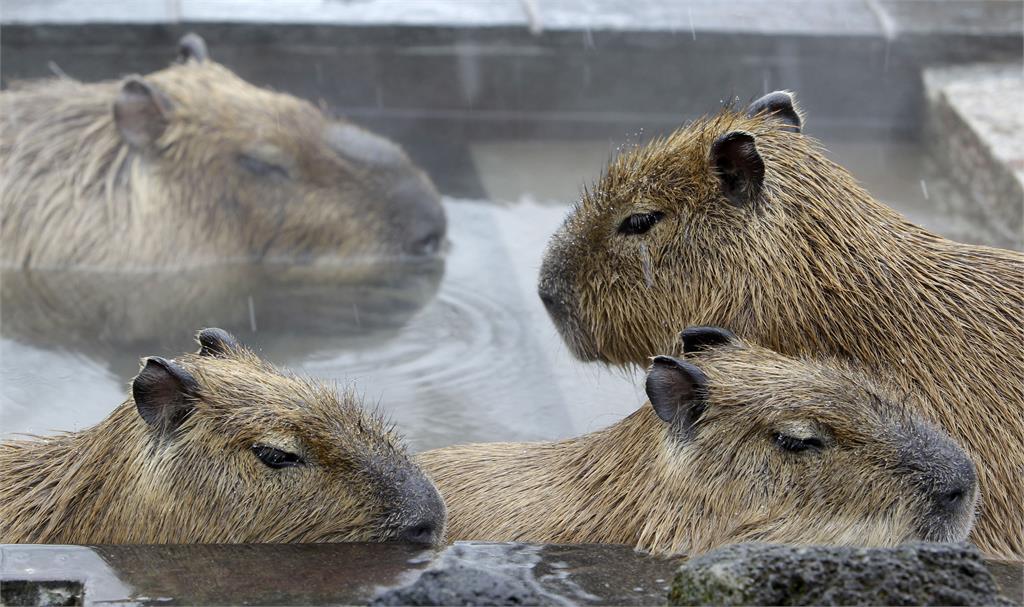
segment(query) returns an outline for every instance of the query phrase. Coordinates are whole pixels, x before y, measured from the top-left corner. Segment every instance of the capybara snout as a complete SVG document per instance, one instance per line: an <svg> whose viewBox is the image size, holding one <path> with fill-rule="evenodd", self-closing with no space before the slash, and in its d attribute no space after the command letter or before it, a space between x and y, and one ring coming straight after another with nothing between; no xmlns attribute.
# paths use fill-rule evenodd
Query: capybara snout
<svg viewBox="0 0 1024 607"><path fill-rule="evenodd" d="M391 540L409 543L436 544L443 541L446 521L446 507L435 486L416 467L410 466L403 471L397 486L401 496L398 501L401 505L396 525Z"/></svg>
<svg viewBox="0 0 1024 607"><path fill-rule="evenodd" d="M207 329L199 333L200 352L173 358L149 357L132 383L132 396L99 425L73 434L0 444L0 466L6 471L0 486L0 542L123 543L401 541L436 544L444 537L446 513L440 495L422 471L411 461L392 429L378 417L363 410L356 395L275 369L220 329ZM44 494L30 489L51 483L57 488Z"/></svg>
<svg viewBox="0 0 1024 607"><path fill-rule="evenodd" d="M346 162L357 168L367 176L368 197L375 200L379 208L372 210L388 219L389 238L402 244L400 251L413 256L433 255L441 249L447 229L447 221L438 192L429 177L412 163L404 151L391 141L348 123L337 122L329 127L325 135L329 147Z"/></svg>
<svg viewBox="0 0 1024 607"><path fill-rule="evenodd" d="M931 541L957 541L967 535L975 516L979 498L978 479L974 463L950 437L932 427L918 423L909 423L904 436L905 443L900 451L900 464L914 479L926 505L927 516L922 517L919 530L923 539Z"/></svg>

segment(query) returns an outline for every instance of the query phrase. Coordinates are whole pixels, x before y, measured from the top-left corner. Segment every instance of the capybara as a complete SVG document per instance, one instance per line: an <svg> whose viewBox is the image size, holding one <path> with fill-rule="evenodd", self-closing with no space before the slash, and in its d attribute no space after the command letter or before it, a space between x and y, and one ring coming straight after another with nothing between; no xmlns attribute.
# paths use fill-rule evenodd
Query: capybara
<svg viewBox="0 0 1024 607"><path fill-rule="evenodd" d="M448 506L450 539L566 543L626 543L661 554L701 552L722 544L746 541L890 545L913 539L957 541L966 537L973 521L978 487L970 458L946 435L907 411L859 371L786 356L741 341L722 329L695 326L682 333L685 359L656 356L645 384L650 403L611 427L578 438L552 443L492 443L450 447L422 453L417 459L434 480Z"/></svg>
<svg viewBox="0 0 1024 607"><path fill-rule="evenodd" d="M337 259L428 255L439 251L447 223L435 186L396 144L344 121L333 121L311 103L251 85L206 56L205 45L191 34L182 41L182 62L148 75L88 84L64 78L22 84L0 94L0 168L5 180L0 198L2 250L0 261L9 266L39 268L182 268L236 260L320 262Z"/></svg>
<svg viewBox="0 0 1024 607"><path fill-rule="evenodd" d="M436 543L444 537L445 507L435 487L406 454L392 430L378 418L363 411L352 392L341 395L316 382L287 375L264 362L220 329L206 329L199 333L200 351L172 361L150 356L132 384L132 395L103 422L80 432L0 444L0 543L247 543L270 542L391 541Z"/></svg>
<svg viewBox="0 0 1024 607"><path fill-rule="evenodd" d="M741 112L729 108L616 158L552 239L540 273L539 292L565 341L578 357L616 364L640 364L672 342L674 328L696 324L719 325L745 338L785 354L838 357L906 391L922 391L921 413L938 423L969 452L978 467L981 496L979 519L972 538L986 554L1007 556L1024 553L1024 254L953 242L918 227L870 196L845 170L825 157L818 143L801 133L801 113L789 93L776 91Z"/></svg>

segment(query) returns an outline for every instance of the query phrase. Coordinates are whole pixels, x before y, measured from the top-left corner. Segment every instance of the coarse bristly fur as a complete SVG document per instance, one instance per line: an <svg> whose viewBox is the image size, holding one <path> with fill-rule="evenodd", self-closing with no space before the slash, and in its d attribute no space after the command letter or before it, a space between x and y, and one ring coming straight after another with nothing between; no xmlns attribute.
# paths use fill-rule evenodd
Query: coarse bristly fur
<svg viewBox="0 0 1024 607"><path fill-rule="evenodd" d="M445 219L439 196L430 180L396 144L343 121L334 121L307 101L249 84L215 61L193 59L144 76L96 83L83 83L64 78L22 83L0 94L0 172L4 177L0 206L0 262L9 267L129 269L188 268L235 260L322 261L368 257L417 255L435 252L445 233ZM121 117L144 104L145 90L152 92L153 110L128 126L153 141L129 138L116 115L120 103L127 105Z"/></svg>
<svg viewBox="0 0 1024 607"><path fill-rule="evenodd" d="M763 348L738 342L687 356L708 378L705 408L690 435L663 421L649 404L609 428L562 442L477 444L449 447L422 453L416 459L432 477L448 505L448 539L561 543L625 543L660 554L699 553L723 544L746 541L886 546L913 539L959 541L966 537L973 520L977 491L969 459L947 436L908 411L860 373L842 366L789 358ZM937 515L928 494L956 469L968 471L962 506L955 512ZM814 437L822 447L793 453L779 447L778 434Z"/></svg>
<svg viewBox="0 0 1024 607"><path fill-rule="evenodd" d="M987 555L1024 556L1024 255L1012 251L956 243L922 229L871 197L847 172L824 156L818 143L762 112L751 116L728 108L617 158L552 239L541 272L541 289L561 306L551 314L568 345L580 358L618 364L640 364L672 342L678 328L694 324L719 325L755 342L787 354L835 356L907 391L917 390L925 395L918 410L938 423L967 450L978 466L982 502L972 539ZM736 131L750 134L764 165L763 190L747 205L729 204L709 151L716 139ZM663 215L645 234L622 234L618 228L629 215L654 211Z"/></svg>
<svg viewBox="0 0 1024 607"><path fill-rule="evenodd" d="M406 530L432 524L434 542L443 536L444 506L435 488L406 454L392 430L377 417L362 410L351 390L341 394L314 381L285 374L241 347L231 347L222 356L184 355L173 362L193 378L198 388L188 399L192 410L175 430L164 432L143 420L131 396L100 424L79 432L0 443L0 543L211 543L385 541L405 538ZM268 446L301 456L303 464L276 469L267 465L255 454L254 445Z"/></svg>

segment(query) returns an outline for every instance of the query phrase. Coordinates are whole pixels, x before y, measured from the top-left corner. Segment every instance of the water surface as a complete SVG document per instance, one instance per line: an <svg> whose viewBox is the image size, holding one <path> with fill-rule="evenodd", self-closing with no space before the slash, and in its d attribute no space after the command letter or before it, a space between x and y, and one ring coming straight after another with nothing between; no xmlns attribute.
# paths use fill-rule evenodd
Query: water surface
<svg viewBox="0 0 1024 607"><path fill-rule="evenodd" d="M622 142L508 142L470 145L473 168L488 200L446 199L450 246L444 261L373 268L225 267L172 275L3 274L0 334L0 438L19 432L44 433L82 428L102 420L124 397L142 355L172 356L194 348L190 337L202 326L223 326L274 363L343 384L354 383L370 405L379 407L394 420L416 450L469 441L557 439L597 429L616 421L643 403L642 373L577 362L566 351L535 293L536 277L546 240L556 230L583 184L593 180ZM850 169L868 189L921 224L955 238L972 240L969 227L940 213L948 186L928 168L920 147L910 142L826 142L832 156Z"/></svg>

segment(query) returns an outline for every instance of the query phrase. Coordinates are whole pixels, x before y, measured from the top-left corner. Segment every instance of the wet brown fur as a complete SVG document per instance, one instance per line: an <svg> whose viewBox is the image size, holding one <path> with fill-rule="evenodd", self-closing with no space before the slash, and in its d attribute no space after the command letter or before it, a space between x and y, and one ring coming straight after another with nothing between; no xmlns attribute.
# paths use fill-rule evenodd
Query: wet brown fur
<svg viewBox="0 0 1024 607"><path fill-rule="evenodd" d="M639 364L671 343L678 328L694 324L717 325L785 354L834 356L857 365L906 391L919 390L925 395L919 410L940 424L967 449L978 466L982 497L981 515L972 538L988 555L1024 555L1024 273L1024 256L1016 252L953 242L920 228L871 197L844 169L825 158L818 143L763 116L752 117L727 109L617 158L552 240L541 279L555 284L568 310L559 327L569 346L582 358L618 364ZM751 133L765 164L764 191L752 207L738 208L726 202L710 163L709 149L716 138L735 129ZM666 217L645 235L622 236L616 228L630 213L662 211Z"/></svg>
<svg viewBox="0 0 1024 607"><path fill-rule="evenodd" d="M79 432L0 443L0 543L209 543L387 541L420 506L401 487L410 480L430 483L408 458L393 431L378 418L363 411L351 390L341 394L312 380L287 375L242 348L222 359L187 354L176 361L197 379L201 390L193 412L172 436L163 436L142 420L131 397L99 425ZM278 470L266 467L250 450L258 442L301 454L308 465Z"/></svg>
<svg viewBox="0 0 1024 607"><path fill-rule="evenodd" d="M947 457L927 450L942 443L965 461L963 452L945 436L915 418L860 373L845 368L789 358L756 346L721 348L687 357L709 376L709 405L691 439L681 437L646 405L616 425L584 436L555 443L492 443L448 447L420 454L417 460L433 478L446 501L449 515L448 532L450 540L520 541L554 543L625 543L658 553L701 552L722 544L747 541L889 545L920 536L919 524L927 508L913 478L933 464L941 469ZM817 453L787 453L775 446L773 433L814 425L834 445ZM954 540L966 538L974 512L970 508L952 526L930 539ZM909 445L930 444L920 456L932 462L901 469Z"/></svg>
<svg viewBox="0 0 1024 607"><path fill-rule="evenodd" d="M445 223L438 196L428 178L394 144L365 132L356 138L387 157L384 162L365 162L339 151L329 136L337 125L307 101L250 85L222 66L209 60L170 66L145 78L171 102L169 124L151 149L129 145L118 130L112 110L122 84L114 81L86 84L63 78L22 84L0 94L0 168L5 180L0 202L0 260L7 266L42 268L183 268L234 260L346 258L398 254L423 221ZM287 174L252 175L237 160L244 153L281 167Z"/></svg>

